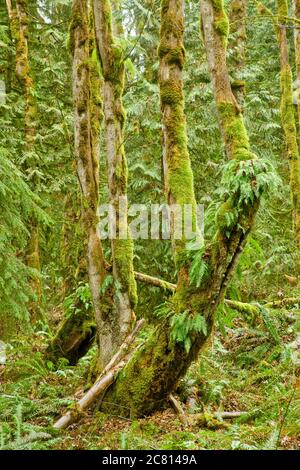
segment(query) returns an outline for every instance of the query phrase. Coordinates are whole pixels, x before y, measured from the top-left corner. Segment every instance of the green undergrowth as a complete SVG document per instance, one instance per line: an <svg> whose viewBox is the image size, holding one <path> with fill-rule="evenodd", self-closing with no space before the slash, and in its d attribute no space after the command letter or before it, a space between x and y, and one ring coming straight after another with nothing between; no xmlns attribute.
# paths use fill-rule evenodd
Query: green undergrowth
<svg viewBox="0 0 300 470"><path fill-rule="evenodd" d="M63 358L56 366L43 358L45 335L36 334L31 345L18 339L7 348L7 365L0 367L0 449L201 449L299 449L300 421L299 373L300 369L299 350L299 304L288 310L269 311L270 320L277 333L277 342L262 318L245 319L242 315L227 308L219 311L219 328L198 362L194 363L186 376L179 384L177 394L188 418L188 424L182 424L171 408L137 420L123 419L121 410L113 415L107 415L96 409L85 414L80 422L64 432L58 433L51 426L60 414L74 403L74 396L80 397L86 388L89 367L94 351L81 359L76 367L70 367ZM241 411L246 413L238 418L223 421L220 415L224 411Z"/></svg>

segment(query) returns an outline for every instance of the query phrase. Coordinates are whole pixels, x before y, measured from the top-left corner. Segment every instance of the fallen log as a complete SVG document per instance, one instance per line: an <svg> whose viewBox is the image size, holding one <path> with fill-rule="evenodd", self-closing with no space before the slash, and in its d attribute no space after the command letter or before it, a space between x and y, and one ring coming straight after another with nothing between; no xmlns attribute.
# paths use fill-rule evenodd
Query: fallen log
<svg viewBox="0 0 300 470"><path fill-rule="evenodd" d="M294 297L292 298L287 298L279 300L272 301L267 303L263 305L266 308L271 308L275 309L284 307L288 307L292 306L296 304L300 304L300 297Z"/></svg>
<svg viewBox="0 0 300 470"><path fill-rule="evenodd" d="M178 416L180 420L184 425L188 425L189 423L189 416L193 417L197 416L201 416L205 414L203 413L193 414L188 416L184 411L179 401L171 394L169 396L169 400L175 412ZM245 411L223 411L221 412L215 412L211 415L213 418L225 420L223 419L233 419L248 415L249 413Z"/></svg>
<svg viewBox="0 0 300 470"><path fill-rule="evenodd" d="M109 386L113 383L119 371L126 365L133 353L133 350L126 355L130 346L131 346L144 323L144 320L140 320L136 324L132 332L125 340L118 351L105 368L94 384L82 398L75 404L74 409L69 411L60 418L53 426L56 429L64 429L74 422L78 420L84 411L89 408L92 403L102 394L106 391Z"/></svg>
<svg viewBox="0 0 300 470"><path fill-rule="evenodd" d="M214 415L216 418L227 419L234 419L239 417L248 415L250 413L243 411L225 411L221 412L215 412Z"/></svg>
<svg viewBox="0 0 300 470"><path fill-rule="evenodd" d="M244 416L248 415L248 412L242 411L229 411L215 412L211 414L206 413L186 414L180 402L170 393L169 400L171 405L177 415L181 423L185 426L193 426L196 424L216 428L222 425L223 420L235 419Z"/></svg>

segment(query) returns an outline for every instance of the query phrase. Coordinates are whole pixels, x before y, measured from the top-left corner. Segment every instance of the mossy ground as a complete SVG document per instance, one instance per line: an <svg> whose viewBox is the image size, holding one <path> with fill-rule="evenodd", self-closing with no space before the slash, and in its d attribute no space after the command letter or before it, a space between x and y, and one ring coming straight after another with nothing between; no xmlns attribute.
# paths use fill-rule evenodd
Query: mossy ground
<svg viewBox="0 0 300 470"><path fill-rule="evenodd" d="M189 419L189 425L182 424L171 408L140 419L123 419L114 406L114 414L105 414L98 410L89 410L79 422L60 434L54 433L51 426L62 411L82 395L88 381L88 370L93 357L93 349L73 368L61 360L56 369L52 363L43 359L43 350L45 346L45 334L36 333L30 346L20 340L13 342L9 348L6 366L0 366L0 448L25 449L221 449L300 449L300 439L299 350L299 344L295 340L299 326L299 305L288 311L277 311L272 313L272 321L279 333L280 343L275 343L261 318L251 327L237 312L227 312L226 323L223 328L226 334L216 333L212 342L207 347L199 362L193 364L184 380L180 384L177 392ZM209 416L216 412L234 410L249 412L245 417L232 420L220 421L212 427L197 418L205 413ZM49 436L24 444L22 438L35 433L45 433ZM192 414L188 409L186 399L191 394L198 404Z"/></svg>

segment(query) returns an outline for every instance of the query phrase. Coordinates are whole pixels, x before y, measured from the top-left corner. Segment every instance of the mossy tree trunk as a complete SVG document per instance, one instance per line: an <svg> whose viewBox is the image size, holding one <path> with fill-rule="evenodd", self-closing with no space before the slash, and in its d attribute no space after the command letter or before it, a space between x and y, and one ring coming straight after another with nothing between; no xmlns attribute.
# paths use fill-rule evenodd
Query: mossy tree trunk
<svg viewBox="0 0 300 470"><path fill-rule="evenodd" d="M280 54L280 74L281 96L281 104L280 109L282 125L284 131L285 137L287 154L290 168L290 183L292 199L293 213L293 221L294 237L297 244L300 245L300 161L298 144L297 139L297 132L293 101L293 83L292 72L289 61L289 52L285 25L288 14L288 5L287 0L277 0L277 14L278 24L276 28Z"/></svg>
<svg viewBox="0 0 300 470"><path fill-rule="evenodd" d="M192 261L186 249L186 239L173 240L174 254L177 263L178 277L177 287L166 314L151 336L137 352L117 378L116 382L109 390L105 401L116 403L120 405L132 415L140 416L148 414L164 405L170 393L203 347L212 331L217 307L223 299L226 288L232 276L252 226L259 203L259 195L254 190L252 199L241 201L237 176L237 186L229 192L219 211L216 237L206 249L205 258L207 265L207 272L199 288L191 282L189 274ZM160 58L160 84L163 133L163 150L166 196L169 203L195 205L193 178L187 146L182 74L185 56L183 44L184 18L184 0L161 0L161 24L159 54ZM223 128L224 137L237 171L242 167L256 168L257 157L251 153L245 127L235 99L232 93L225 59L228 28L228 20L221 1L216 6L216 2L202 2L202 18L208 55L214 66L211 70L215 93ZM255 186L259 164L251 177L252 186ZM227 224L228 215L232 216L231 223Z"/></svg>
<svg viewBox="0 0 300 470"><path fill-rule="evenodd" d="M5 92L5 96L11 92L15 76L13 54L11 48L2 48L0 56L1 58L0 75L2 81L4 78L5 89L0 91ZM1 2L0 7L0 20L1 24L10 26L10 20L8 15L8 11L7 7L4 2ZM9 34L10 39L12 39L10 32Z"/></svg>
<svg viewBox="0 0 300 470"><path fill-rule="evenodd" d="M297 26L294 30L295 55L296 69L297 96L298 101L297 105L298 117L298 144L300 140L300 24L298 23L295 25ZM300 0L293 0L293 10L295 18L300 21Z"/></svg>
<svg viewBox="0 0 300 470"><path fill-rule="evenodd" d="M101 65L104 83L103 88L105 124L108 177L109 203L116 213L115 227L111 225L112 231L116 234L111 236L112 270L113 282L106 294L112 298L113 309L109 309L108 314L98 322L100 347L99 368L103 368L122 343L132 327L135 316L133 311L137 298L133 267L133 242L128 232L127 213L127 163L123 145L124 139L124 130L125 113L122 103L122 98L124 86L124 62L123 51L113 36L111 6L109 0L94 0L93 2L97 45L101 61Z"/></svg>
<svg viewBox="0 0 300 470"><path fill-rule="evenodd" d="M23 171L26 173L31 170L34 163L32 159L32 154L34 154L36 131L37 108L34 93L34 85L29 62L28 38L29 30L28 25L29 21L28 14L28 0L6 0L7 9L10 22L10 26L11 36L15 44L15 64L16 76L21 86L25 102L24 126L25 138L25 152L26 156ZM26 262L29 267L35 269L38 274L41 268L40 259L39 226L37 219L32 217L28 224L29 238L26 250ZM39 277L35 275L32 277L31 284L37 300L30 307L33 322L38 318L37 302L41 299L41 283ZM38 185L38 181L36 177L30 182L35 190Z"/></svg>
<svg viewBox="0 0 300 470"><path fill-rule="evenodd" d="M247 4L247 0L230 0L230 11L229 15L230 23L230 31L234 38L229 42L229 47L231 55L231 67L232 85L233 93L242 109L244 104L245 84L241 77L245 65L246 41L246 26Z"/></svg>

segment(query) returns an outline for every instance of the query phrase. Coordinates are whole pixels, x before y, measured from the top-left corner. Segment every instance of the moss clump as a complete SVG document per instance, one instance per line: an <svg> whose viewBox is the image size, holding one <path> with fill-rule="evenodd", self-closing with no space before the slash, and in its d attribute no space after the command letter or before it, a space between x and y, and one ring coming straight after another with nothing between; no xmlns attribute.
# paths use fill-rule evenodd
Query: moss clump
<svg viewBox="0 0 300 470"><path fill-rule="evenodd" d="M182 86L178 82L173 79L169 79L169 80L162 81L160 85L160 91L161 101L163 105L174 105L179 104L181 103L183 99L183 95Z"/></svg>
<svg viewBox="0 0 300 470"><path fill-rule="evenodd" d="M181 167L174 171L170 171L169 179L168 180L168 184L178 204L182 205L187 204L191 204L194 206L193 176L193 173L191 168L190 161L187 159L182 162Z"/></svg>
<svg viewBox="0 0 300 470"><path fill-rule="evenodd" d="M233 80L231 84L231 88L234 89L238 90L239 89L244 88L246 86L246 82L242 80L236 79L237 80Z"/></svg>
<svg viewBox="0 0 300 470"><path fill-rule="evenodd" d="M158 48L158 54L159 58L165 58L166 61L171 64L177 64L181 70L184 66L185 60L185 49L181 46L177 47L173 47L167 44L161 43Z"/></svg>
<svg viewBox="0 0 300 470"><path fill-rule="evenodd" d="M223 0L211 0L212 5L214 10L214 28L221 38L224 47L226 47L230 28L229 25L229 20L224 8Z"/></svg>
<svg viewBox="0 0 300 470"><path fill-rule="evenodd" d="M225 143L229 152L228 151L230 159L245 160L252 159L257 157L251 152L249 141L242 114L238 110L236 105L232 102L226 102L222 101L218 103L218 110L224 131Z"/></svg>
<svg viewBox="0 0 300 470"><path fill-rule="evenodd" d="M288 15L288 4L287 0L277 0L277 9L278 19L280 23L285 22L286 18Z"/></svg>
<svg viewBox="0 0 300 470"><path fill-rule="evenodd" d="M183 21L183 19L178 16L174 16L170 13L168 13L162 20L161 27L161 31L163 35L175 38L180 41L181 36L182 38L184 28Z"/></svg>
<svg viewBox="0 0 300 470"><path fill-rule="evenodd" d="M229 22L228 18L226 14L222 15L221 15L215 20L214 25L214 27L219 34L224 37L226 42L227 42L227 40L229 32Z"/></svg>

